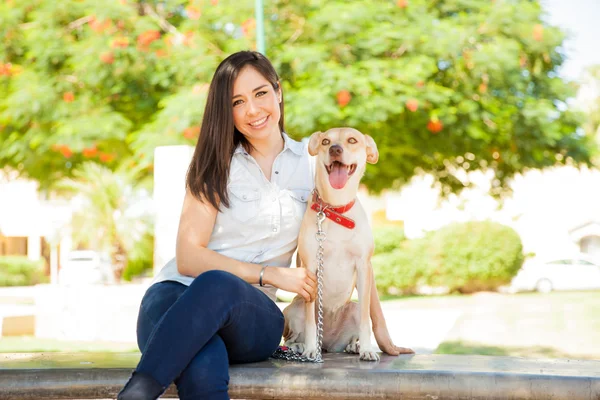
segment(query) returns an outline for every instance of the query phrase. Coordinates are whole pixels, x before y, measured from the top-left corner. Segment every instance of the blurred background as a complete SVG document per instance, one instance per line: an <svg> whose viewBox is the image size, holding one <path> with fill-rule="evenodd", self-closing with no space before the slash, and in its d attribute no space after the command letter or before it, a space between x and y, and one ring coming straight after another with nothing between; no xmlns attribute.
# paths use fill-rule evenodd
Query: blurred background
<svg viewBox="0 0 600 400"><path fill-rule="evenodd" d="M425 353L511 355L527 357L600 359L600 129L600 3L596 0L328 0L103 0L2 0L0 7L0 352L84 351L107 352L137 351L135 329L139 301L155 274L174 254L177 225L184 191L185 172L200 129L208 85L218 63L233 51L259 49L270 58L282 78L286 131L297 141L334 126L351 126L374 137L380 152L380 163L368 167L359 196L370 216L377 243L373 263L386 317L396 344ZM281 308L291 299L290 293L279 293Z"/></svg>

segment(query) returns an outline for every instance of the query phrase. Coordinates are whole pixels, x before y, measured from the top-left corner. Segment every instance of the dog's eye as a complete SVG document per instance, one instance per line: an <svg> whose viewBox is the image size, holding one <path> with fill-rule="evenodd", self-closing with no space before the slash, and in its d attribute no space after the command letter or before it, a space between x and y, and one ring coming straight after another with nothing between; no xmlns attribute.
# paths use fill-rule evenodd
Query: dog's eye
<svg viewBox="0 0 600 400"><path fill-rule="evenodd" d="M350 138L349 137L348 142L352 144L356 144L357 142L358 141L354 138Z"/></svg>
<svg viewBox="0 0 600 400"><path fill-rule="evenodd" d="M330 140L328 139L323 139L322 144L323 145L328 145L330 144Z"/></svg>

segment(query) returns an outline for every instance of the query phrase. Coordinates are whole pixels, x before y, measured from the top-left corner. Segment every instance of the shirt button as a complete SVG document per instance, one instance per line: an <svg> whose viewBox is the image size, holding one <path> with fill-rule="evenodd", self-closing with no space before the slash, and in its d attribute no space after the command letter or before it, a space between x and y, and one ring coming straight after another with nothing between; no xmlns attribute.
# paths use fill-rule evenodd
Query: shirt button
<svg viewBox="0 0 600 400"><path fill-rule="evenodd" d="M279 174L279 171L275 171L275 174Z"/></svg>
<svg viewBox="0 0 600 400"><path fill-rule="evenodd" d="M277 232L277 228L273 228L273 232Z"/></svg>

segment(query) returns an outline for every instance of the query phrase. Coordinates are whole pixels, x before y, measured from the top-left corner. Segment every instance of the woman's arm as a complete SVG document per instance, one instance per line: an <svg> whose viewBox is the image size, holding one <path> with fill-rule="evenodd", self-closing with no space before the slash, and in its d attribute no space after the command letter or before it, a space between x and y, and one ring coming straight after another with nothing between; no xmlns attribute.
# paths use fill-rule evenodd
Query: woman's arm
<svg viewBox="0 0 600 400"><path fill-rule="evenodd" d="M220 254L207 248L215 223L218 211L207 201L200 201L193 196L190 191L186 189L179 225L176 246L177 270L183 275L195 277L206 271L213 270L222 270L231 273L252 284L259 283L259 277L263 266L256 264L242 262ZM293 292L301 295L308 301L314 300L316 293L316 276L304 268L287 268L267 267L263 275L263 282L287 291Z"/></svg>

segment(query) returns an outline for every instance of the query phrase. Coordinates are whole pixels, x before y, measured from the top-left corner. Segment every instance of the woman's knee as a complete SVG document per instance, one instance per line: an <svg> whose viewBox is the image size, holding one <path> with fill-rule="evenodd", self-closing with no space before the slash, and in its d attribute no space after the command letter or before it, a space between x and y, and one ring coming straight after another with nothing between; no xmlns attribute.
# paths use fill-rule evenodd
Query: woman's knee
<svg viewBox="0 0 600 400"><path fill-rule="evenodd" d="M207 296L210 301L215 301L220 298L226 297L232 299L235 295L244 291L250 285L240 278L235 275L225 271L215 270L211 270L203 273L196 277L190 286L191 290L201 296Z"/></svg>
<svg viewBox="0 0 600 400"><path fill-rule="evenodd" d="M191 399L228 399L227 395L229 379L229 367L227 351L224 343L219 335L215 335L196 355L181 374L175 381L180 399L184 400Z"/></svg>
<svg viewBox="0 0 600 400"><path fill-rule="evenodd" d="M176 282L160 282L153 285L146 291L139 308L137 324L137 334L138 346L142 352L152 331L166 311L172 306L183 293L187 287Z"/></svg>

